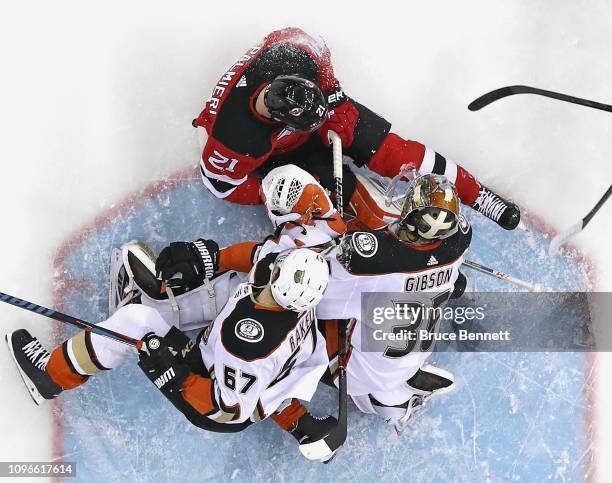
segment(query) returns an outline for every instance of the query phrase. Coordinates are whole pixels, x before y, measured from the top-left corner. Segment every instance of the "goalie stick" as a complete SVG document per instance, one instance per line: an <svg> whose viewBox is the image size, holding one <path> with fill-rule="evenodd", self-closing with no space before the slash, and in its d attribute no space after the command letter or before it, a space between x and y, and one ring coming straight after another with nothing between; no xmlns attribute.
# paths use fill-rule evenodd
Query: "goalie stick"
<svg viewBox="0 0 612 483"><path fill-rule="evenodd" d="M566 102L602 110L608 112L612 112L612 105L605 104L556 92L522 85L514 85L500 88L487 93L474 100L468 106L469 111L477 111L498 100L516 94L533 94L560 100Z"/></svg>
<svg viewBox="0 0 612 483"><path fill-rule="evenodd" d="M338 424L323 438L313 442L300 444L299 449L303 456L311 460L321 460L335 451L331 448L340 448L346 439L347 433L347 383L346 379L347 325L347 320L338 320L339 349L338 354L338 389L339 393L338 414ZM336 192L335 193L337 210L342 218L343 215L343 206L342 185L343 181L342 162L342 145L340 137L333 131L328 131L328 135L333 151L333 168ZM331 458L324 462L329 462Z"/></svg>
<svg viewBox="0 0 612 483"><path fill-rule="evenodd" d="M109 338L134 347L140 350L143 344L141 340L134 339L130 337L94 324L89 322L83 321L71 316L18 298L2 292L0 292L0 301L44 316L67 324L72 325L98 335Z"/></svg>
<svg viewBox="0 0 612 483"><path fill-rule="evenodd" d="M612 194L612 184L606 192L586 216L576 223L558 234L552 239L549 248L549 255L554 255L563 244L570 238L584 229L594 216L600 209Z"/></svg>

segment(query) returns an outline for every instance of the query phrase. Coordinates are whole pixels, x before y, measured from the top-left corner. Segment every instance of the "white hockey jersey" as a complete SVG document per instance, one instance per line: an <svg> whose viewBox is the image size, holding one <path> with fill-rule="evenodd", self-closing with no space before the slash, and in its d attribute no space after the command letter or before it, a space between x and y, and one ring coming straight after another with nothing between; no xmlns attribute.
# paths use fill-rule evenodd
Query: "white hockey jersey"
<svg viewBox="0 0 612 483"><path fill-rule="evenodd" d="M352 349L347 368L347 379L348 393L354 396L391 390L411 378L431 352L433 344L417 349L407 343L393 342L382 352L368 352L363 349L363 337L372 337L373 327L362 324L361 295L368 292L406 292L401 302L411 303L410 293L423 292L432 293L432 305L439 306L447 301L451 294L465 253L471 241L471 228L465 219L461 217L457 233L424 249L419 249L402 242L387 230L353 232L346 235L341 246L328 255L331 266L331 276L325 296L317 307L318 319L342 319L355 318L357 323L352 333L350 342ZM423 318L420 328L430 328L437 322ZM398 303L395 296L389 303Z"/></svg>
<svg viewBox="0 0 612 483"><path fill-rule="evenodd" d="M294 398L308 401L314 395L318 382L329 366L324 340L317 328L314 310L299 313L283 310L266 308L256 303L253 298L253 290L266 284L270 278L271 267L283 246L269 240L256 254L257 262L250 273L248 282L242 283L214 321L203 334L199 345L203 361L214 382L213 390L218 409L206 416L220 423L238 423L249 420L256 422L270 415L278 409L284 401Z"/></svg>

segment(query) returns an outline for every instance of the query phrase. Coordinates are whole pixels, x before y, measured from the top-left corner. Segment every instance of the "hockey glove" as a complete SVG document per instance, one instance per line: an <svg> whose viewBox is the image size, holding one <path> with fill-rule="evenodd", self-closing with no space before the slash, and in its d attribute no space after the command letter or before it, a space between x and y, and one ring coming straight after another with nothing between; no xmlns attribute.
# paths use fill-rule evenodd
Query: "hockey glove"
<svg viewBox="0 0 612 483"><path fill-rule="evenodd" d="M328 416L323 418L319 418L311 415L310 413L306 413L297 420L295 424L289 431L296 439L300 445L317 441L325 437L337 426L338 422L336 418L332 416ZM319 461L326 463L330 461L335 455L341 446L329 448L329 452L321 457Z"/></svg>
<svg viewBox="0 0 612 483"><path fill-rule="evenodd" d="M212 279L219 266L219 248L217 243L212 240L199 239L193 242L173 242L162 250L156 262L155 268L157 277L166 281L170 288L188 291L202 284L205 279Z"/></svg>
<svg viewBox="0 0 612 483"><path fill-rule="evenodd" d="M328 138L328 131L331 130L338 134L342 142L342 147L350 147L354 139L354 131L359 118L359 114L356 108L350 100L348 100L328 112L328 118L321 127L317 130L323 142L326 146L330 146L330 142Z"/></svg>
<svg viewBox="0 0 612 483"><path fill-rule="evenodd" d="M163 338L151 332L142 337L143 346L139 353L139 360L138 365L145 374L163 394L175 394L180 391L189 373L187 366L179 361L172 353Z"/></svg>

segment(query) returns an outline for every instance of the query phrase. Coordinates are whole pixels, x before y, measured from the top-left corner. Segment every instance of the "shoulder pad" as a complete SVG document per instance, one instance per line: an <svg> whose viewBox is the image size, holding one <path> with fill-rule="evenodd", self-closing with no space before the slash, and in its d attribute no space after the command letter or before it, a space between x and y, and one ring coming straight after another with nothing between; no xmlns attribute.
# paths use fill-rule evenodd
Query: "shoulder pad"
<svg viewBox="0 0 612 483"><path fill-rule="evenodd" d="M398 239L386 230L364 231L349 233L341 245L338 259L350 273L357 275L370 275L396 273L401 272L405 273L423 270L434 265L443 265L451 263L462 255L470 245L472 232L468 222L461 217L458 231L450 237L441 241L435 248L421 250L411 247Z"/></svg>
<svg viewBox="0 0 612 483"><path fill-rule="evenodd" d="M289 311L279 312L261 309L257 309L255 303L249 298L244 298L238 303L233 311L222 323L220 334L221 341L226 351L236 357L249 362L268 357L277 349L287 336L288 332L294 328L298 319L298 313Z"/></svg>
<svg viewBox="0 0 612 483"><path fill-rule="evenodd" d="M449 238L449 240L453 240L457 245L457 250L463 253L468 249L471 242L472 236L472 229L470 224L466 218L462 215L460 215L458 221L458 230L456 234Z"/></svg>
<svg viewBox="0 0 612 483"><path fill-rule="evenodd" d="M256 286L260 287L266 285L270 281L271 273L271 268L275 261L278 256L278 253L270 253L255 263L251 271L251 274L249 278L251 283Z"/></svg>

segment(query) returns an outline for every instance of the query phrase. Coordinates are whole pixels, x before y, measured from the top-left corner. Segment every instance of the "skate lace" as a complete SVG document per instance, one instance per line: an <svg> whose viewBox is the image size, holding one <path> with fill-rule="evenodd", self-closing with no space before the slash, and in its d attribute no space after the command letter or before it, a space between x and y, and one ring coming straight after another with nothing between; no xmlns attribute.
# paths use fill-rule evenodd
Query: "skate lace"
<svg viewBox="0 0 612 483"><path fill-rule="evenodd" d="M498 221L501 215L507 206L505 202L491 191L485 189L481 189L478 197L474 203L478 206L478 211L494 221Z"/></svg>
<svg viewBox="0 0 612 483"><path fill-rule="evenodd" d="M46 369L46 366L50 358L51 354L47 352L37 339L34 339L23 347L23 351L30 361L39 369L43 371Z"/></svg>

